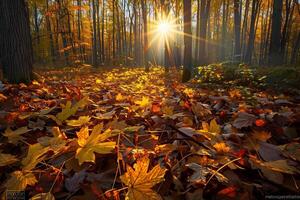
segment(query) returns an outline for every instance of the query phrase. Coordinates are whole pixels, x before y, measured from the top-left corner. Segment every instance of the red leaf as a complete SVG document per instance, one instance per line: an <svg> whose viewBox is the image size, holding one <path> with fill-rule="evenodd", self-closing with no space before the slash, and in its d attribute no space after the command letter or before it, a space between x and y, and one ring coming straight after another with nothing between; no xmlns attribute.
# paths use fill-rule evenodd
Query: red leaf
<svg viewBox="0 0 300 200"><path fill-rule="evenodd" d="M257 119L255 122L256 126L261 127L265 126L266 125L266 121L262 119Z"/></svg>
<svg viewBox="0 0 300 200"><path fill-rule="evenodd" d="M237 192L236 189L237 191L237 187L233 186L229 186L231 187L228 187L224 189L219 191L218 194L219 195L225 196L233 198L236 196Z"/></svg>

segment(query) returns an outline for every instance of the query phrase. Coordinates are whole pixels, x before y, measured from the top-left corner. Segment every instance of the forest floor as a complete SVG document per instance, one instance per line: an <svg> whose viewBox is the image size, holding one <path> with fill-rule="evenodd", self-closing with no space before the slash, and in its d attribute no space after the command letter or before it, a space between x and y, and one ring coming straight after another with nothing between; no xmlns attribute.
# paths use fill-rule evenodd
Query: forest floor
<svg viewBox="0 0 300 200"><path fill-rule="evenodd" d="M87 67L54 70L38 71L39 79L27 85L23 84L16 85L0 84L0 173L0 193L2 197L22 194L14 191L25 191L25 195L34 199L68 199L72 200L93 199L124 199L126 195L129 200L180 199L194 200L203 199L260 199L275 198L279 195L300 195L300 178L299 174L300 150L299 138L300 126L300 100L298 96L280 95L254 89L245 95L239 88L208 87L192 81L186 84L180 83L180 74L177 70L165 74L162 68L153 68L148 74L141 68L118 68L110 70L93 70Z"/></svg>

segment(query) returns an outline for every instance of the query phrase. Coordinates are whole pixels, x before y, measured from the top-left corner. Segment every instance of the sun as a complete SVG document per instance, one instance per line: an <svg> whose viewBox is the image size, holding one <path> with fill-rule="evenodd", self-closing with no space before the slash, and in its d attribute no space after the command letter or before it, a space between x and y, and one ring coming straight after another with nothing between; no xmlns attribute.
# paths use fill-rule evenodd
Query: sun
<svg viewBox="0 0 300 200"><path fill-rule="evenodd" d="M159 23L157 28L159 33L164 35L171 31L172 29L171 23L167 21L163 21L159 22Z"/></svg>

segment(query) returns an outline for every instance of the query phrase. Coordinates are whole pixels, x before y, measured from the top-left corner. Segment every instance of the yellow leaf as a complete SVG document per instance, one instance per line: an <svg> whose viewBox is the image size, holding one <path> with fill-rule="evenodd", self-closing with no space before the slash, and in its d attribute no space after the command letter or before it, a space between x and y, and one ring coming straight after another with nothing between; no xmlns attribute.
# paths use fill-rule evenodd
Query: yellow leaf
<svg viewBox="0 0 300 200"><path fill-rule="evenodd" d="M13 190L20 191L25 190L26 186L28 185L32 186L36 184L37 180L33 173L29 173L22 171L16 171L12 173L11 172L11 176L5 184L6 189L9 190Z"/></svg>
<svg viewBox="0 0 300 200"><path fill-rule="evenodd" d="M210 121L210 125L209 132L213 133L220 134L221 132L220 126L218 125L215 119L214 119Z"/></svg>
<svg viewBox="0 0 300 200"><path fill-rule="evenodd" d="M97 84L101 84L103 82L99 79L95 79L97 80L95 81Z"/></svg>
<svg viewBox="0 0 300 200"><path fill-rule="evenodd" d="M45 147L38 143L31 145L29 145L27 156L22 160L23 170L27 170L29 171L33 169L40 161L44 159L44 154L48 152L50 149L49 147Z"/></svg>
<svg viewBox="0 0 300 200"><path fill-rule="evenodd" d="M144 95L141 101L139 100L134 102L137 104L141 107L148 107L146 106L150 105L150 101L149 97L145 96Z"/></svg>
<svg viewBox="0 0 300 200"><path fill-rule="evenodd" d="M112 136L110 131L109 129L105 131L105 132L101 134L103 126L103 124L101 124L94 127L92 132L89 136L89 132L87 127L83 127L77 134L78 140L77 140L79 147L76 152L75 158L78 159L80 165L85 162L95 162L95 153L104 154L106 154L111 153L114 148L115 148L116 144L115 142L103 142L106 140L110 137Z"/></svg>
<svg viewBox="0 0 300 200"><path fill-rule="evenodd" d="M13 131L9 128L8 127L3 135L8 138L8 142L10 143L17 144L19 140L23 140L24 139L21 135L31 130L26 127L22 127L18 129Z"/></svg>
<svg viewBox="0 0 300 200"><path fill-rule="evenodd" d="M219 153L226 153L230 151L230 147L229 147L223 142L219 142L221 143L217 143L212 146L216 149L216 151Z"/></svg>
<svg viewBox="0 0 300 200"><path fill-rule="evenodd" d="M116 96L116 101L123 101L124 99L124 98L121 93L118 93Z"/></svg>
<svg viewBox="0 0 300 200"><path fill-rule="evenodd" d="M89 100L88 97L85 97L79 101L73 106L72 105L72 104L69 100L66 104L62 110L62 112L58 113L56 116L56 118L62 122L69 118L71 116L75 114L79 108L83 108L84 107L88 104Z"/></svg>
<svg viewBox="0 0 300 200"><path fill-rule="evenodd" d="M165 106L162 108L162 113L163 111L164 115L169 116L173 115L174 111L174 107L169 106Z"/></svg>
<svg viewBox="0 0 300 200"><path fill-rule="evenodd" d="M35 195L31 198L29 199L32 200L55 200L54 196L49 192L47 193L40 193Z"/></svg>
<svg viewBox="0 0 300 200"><path fill-rule="evenodd" d="M148 172L148 169L150 161L148 157L144 157L138 160L137 161L135 165L134 163L134 170L131 166L127 166L127 172L123 175L120 178L123 183L127 186L128 186L128 191L126 195L126 199L129 200L143 199L144 200L158 200L162 199L159 194L152 190L151 188L157 184L163 181L164 181L164 177L166 170L166 169L161 168L159 164L154 167L153 169Z"/></svg>
<svg viewBox="0 0 300 200"><path fill-rule="evenodd" d="M81 116L76 120L67 120L66 119L67 125L71 126L75 126L76 127L84 125L89 123L89 122L91 118L92 117L86 116Z"/></svg>
<svg viewBox="0 0 300 200"><path fill-rule="evenodd" d="M9 165L18 161L18 160L14 155L8 154L0 153L0 167L4 166Z"/></svg>
<svg viewBox="0 0 300 200"><path fill-rule="evenodd" d="M202 122L203 131L211 133L214 135L220 134L221 133L221 129L219 125L217 123L215 119L214 119L210 121L210 124L206 123L207 122Z"/></svg>

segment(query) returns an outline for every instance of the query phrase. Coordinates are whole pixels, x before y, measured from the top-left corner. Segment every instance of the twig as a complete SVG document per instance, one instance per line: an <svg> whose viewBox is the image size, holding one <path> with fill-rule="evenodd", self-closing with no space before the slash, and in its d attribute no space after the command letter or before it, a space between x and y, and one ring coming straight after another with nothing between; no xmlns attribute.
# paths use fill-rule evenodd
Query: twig
<svg viewBox="0 0 300 200"><path fill-rule="evenodd" d="M240 158L237 158L226 163L214 172L208 180L206 184L205 183L205 187L206 187L212 178L222 169L232 163L241 159L242 159L242 157L238 157Z"/></svg>

